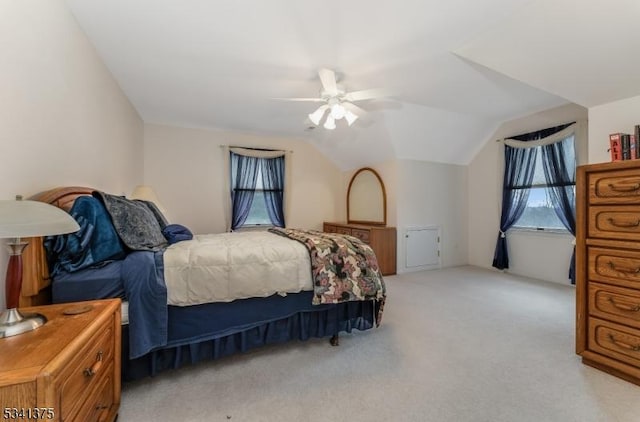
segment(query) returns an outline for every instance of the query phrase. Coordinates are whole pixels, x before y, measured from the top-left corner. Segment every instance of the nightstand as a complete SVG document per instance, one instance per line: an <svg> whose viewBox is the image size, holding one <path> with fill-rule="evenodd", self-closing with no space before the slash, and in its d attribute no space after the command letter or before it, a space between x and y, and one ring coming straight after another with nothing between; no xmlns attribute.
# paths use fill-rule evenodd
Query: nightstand
<svg viewBox="0 0 640 422"><path fill-rule="evenodd" d="M0 390L1 418L18 420L39 419L61 421L115 421L119 407L121 386L121 354L120 299L105 300L60 304L20 309L25 312L36 312L44 315L48 321L41 328L20 335L0 339Z"/></svg>

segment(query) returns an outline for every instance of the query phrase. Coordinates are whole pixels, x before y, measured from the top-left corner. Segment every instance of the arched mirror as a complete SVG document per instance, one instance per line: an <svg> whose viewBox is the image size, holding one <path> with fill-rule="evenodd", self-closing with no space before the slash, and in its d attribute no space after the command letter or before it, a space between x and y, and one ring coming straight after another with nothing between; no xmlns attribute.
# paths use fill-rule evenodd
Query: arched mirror
<svg viewBox="0 0 640 422"><path fill-rule="evenodd" d="M347 196L347 219L349 224L386 225L386 193L384 185L378 173L374 170L370 168L360 168L353 176L349 184Z"/></svg>

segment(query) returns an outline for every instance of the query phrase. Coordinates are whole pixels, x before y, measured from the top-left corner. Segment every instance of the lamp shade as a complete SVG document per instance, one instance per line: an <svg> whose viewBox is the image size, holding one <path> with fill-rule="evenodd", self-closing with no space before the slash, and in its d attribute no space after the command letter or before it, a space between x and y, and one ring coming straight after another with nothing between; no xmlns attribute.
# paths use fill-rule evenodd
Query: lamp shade
<svg viewBox="0 0 640 422"><path fill-rule="evenodd" d="M358 118L358 116L353 113L349 110L347 110L345 114L345 118L349 126L351 126Z"/></svg>
<svg viewBox="0 0 640 422"><path fill-rule="evenodd" d="M52 205L37 201L25 200L0 200L0 238L13 238L26 237L45 236L69 233L77 231L80 228L76 221L66 212Z"/></svg>
<svg viewBox="0 0 640 422"><path fill-rule="evenodd" d="M330 115L326 117L325 124L324 123L323 127L328 130L334 130L336 127L335 120L332 115Z"/></svg>
<svg viewBox="0 0 640 422"><path fill-rule="evenodd" d="M137 185L134 189L129 199L137 199L146 201L153 202L156 206L163 214L166 213L166 210L160 202L155 192L151 186L145 185Z"/></svg>
<svg viewBox="0 0 640 422"><path fill-rule="evenodd" d="M325 112L329 107L326 103L317 109L312 113L308 115L309 119L316 125L319 125L320 122L323 117Z"/></svg>

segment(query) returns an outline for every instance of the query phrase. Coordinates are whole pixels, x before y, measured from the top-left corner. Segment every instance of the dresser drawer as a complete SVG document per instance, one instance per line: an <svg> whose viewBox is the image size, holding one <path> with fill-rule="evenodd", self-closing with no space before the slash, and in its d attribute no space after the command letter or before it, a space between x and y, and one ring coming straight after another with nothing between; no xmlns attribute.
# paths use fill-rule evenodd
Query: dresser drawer
<svg viewBox="0 0 640 422"><path fill-rule="evenodd" d="M595 352L618 360L625 363L635 366L640 366L640 330L635 329L595 318L590 317L588 322L589 328L589 340L588 349Z"/></svg>
<svg viewBox="0 0 640 422"><path fill-rule="evenodd" d="M359 239L363 242L365 243L369 243L369 236L370 232L368 230L356 229L355 228L351 230L351 235Z"/></svg>
<svg viewBox="0 0 640 422"><path fill-rule="evenodd" d="M76 413L85 401L87 395L104 379L104 375L113 376L114 340L114 321L110 318L85 345L61 374L59 378L61 382L59 388L61 397L60 412L63 420ZM111 367L111 373L106 372Z"/></svg>
<svg viewBox="0 0 640 422"><path fill-rule="evenodd" d="M336 231L336 226L327 224L324 224L323 227L323 231L327 233L335 233Z"/></svg>
<svg viewBox="0 0 640 422"><path fill-rule="evenodd" d="M590 282L595 281L603 282L609 284L613 284L634 289L640 289L640 251L623 250L593 247L588 247L588 278Z"/></svg>
<svg viewBox="0 0 640 422"><path fill-rule="evenodd" d="M599 172L589 173L589 188L588 199L590 204L623 204L627 203L631 204L636 203L640 200L640 174L637 169L625 169L627 170L610 171L605 173Z"/></svg>
<svg viewBox="0 0 640 422"><path fill-rule="evenodd" d="M588 237L601 238L607 238L621 240L625 240L640 241L640 206L594 206L589 208L588 215Z"/></svg>
<svg viewBox="0 0 640 422"><path fill-rule="evenodd" d="M621 288L594 283L589 283L589 309L590 315L606 319L640 329L640 291Z"/></svg>
<svg viewBox="0 0 640 422"><path fill-rule="evenodd" d="M351 235L352 233L352 229L345 227L341 227L337 226L335 231L336 233L341 234Z"/></svg>

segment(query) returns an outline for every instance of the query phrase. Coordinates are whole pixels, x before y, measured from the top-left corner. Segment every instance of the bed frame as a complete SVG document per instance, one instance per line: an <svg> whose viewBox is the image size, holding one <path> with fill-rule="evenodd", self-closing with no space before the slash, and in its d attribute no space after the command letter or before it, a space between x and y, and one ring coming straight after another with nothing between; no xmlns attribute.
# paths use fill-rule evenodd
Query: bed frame
<svg viewBox="0 0 640 422"><path fill-rule="evenodd" d="M273 330L273 326L263 325L242 332L222 337L202 343L163 348L137 359L129 360L125 358L122 364L123 380L130 380L156 374L158 372L190 364L205 359L216 359L220 356L236 352L211 353L208 348L215 348L228 341L230 345L238 335L248 334ZM312 334L302 334L305 328L301 326L297 336L299 340L314 337L330 337L329 342L336 347L339 340L338 333L342 331L351 332L352 329L367 330L374 327L374 318L381 305L371 301L364 302L344 302L340 304L330 305L330 309L318 310L306 315L313 314L331 321L325 326L313 325ZM23 255L24 270L23 275L23 284L20 301L20 307L51 304L51 282L42 238L29 238L29 244ZM95 189L86 187L75 186L54 188L37 194L28 199L44 202L58 207L68 212L77 197L91 194ZM123 326L123 357L128 351L128 326ZM265 344L289 340L268 340L260 338L250 348ZM185 358L190 353L200 353L197 357ZM194 352L190 347L205 345ZM277 321L272 324L279 324L283 321Z"/></svg>

